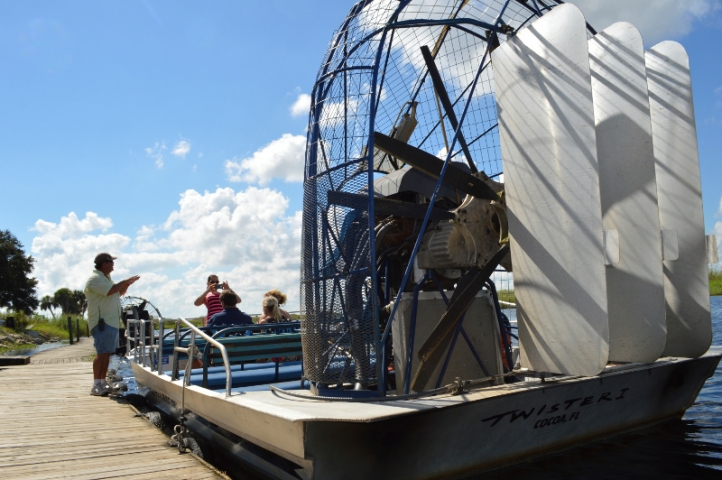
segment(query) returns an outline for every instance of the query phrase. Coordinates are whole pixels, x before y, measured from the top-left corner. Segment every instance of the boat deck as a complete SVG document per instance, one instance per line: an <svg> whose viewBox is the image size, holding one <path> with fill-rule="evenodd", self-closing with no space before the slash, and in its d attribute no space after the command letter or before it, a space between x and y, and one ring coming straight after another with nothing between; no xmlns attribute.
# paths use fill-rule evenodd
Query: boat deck
<svg viewBox="0 0 722 480"><path fill-rule="evenodd" d="M186 478L205 479L227 478L190 454L179 454L177 450L167 446L168 437L142 418L135 418L136 412L124 399L109 397L94 397L89 395L92 378L92 365L89 360L94 352L92 339L84 338L78 344L42 352L32 357L31 364L0 368L0 423L3 435L0 439L0 478L24 480L62 478L85 479L115 478L144 479Z"/></svg>
<svg viewBox="0 0 722 480"><path fill-rule="evenodd" d="M359 403L342 399L331 401L308 397L299 398L266 389L233 388L227 397L225 388L204 388L196 384L184 387L181 380L171 381L171 377L132 362L135 379L146 389L149 402L175 417L184 408L205 421L237 436L255 446L250 449L241 449L251 465L261 468L283 468L289 479L300 470L309 478L386 478L394 480L424 478L459 478L578 444L649 426L667 419L679 418L692 403L720 360L721 349L713 348L705 356L696 359L662 358L651 364L632 363L609 365L601 374L594 376L555 376L542 379L532 372L521 374L527 381L483 388L457 395L445 394L432 397ZM415 462L389 463L387 459L406 455ZM297 380L295 394L309 395ZM240 372L231 369L232 385ZM199 371L193 371L197 383ZM259 455L258 448L267 451Z"/></svg>
<svg viewBox="0 0 722 480"><path fill-rule="evenodd" d="M301 396L289 396L268 390L269 384L248 387L234 388L230 397L226 397L224 392L225 374L220 374L215 386L207 389L200 386L201 369L194 369L192 378L196 379L196 384L187 387L188 401L191 405L196 394L246 408L260 414L266 414L292 422L322 421L373 422L399 416L414 414L419 412L461 405L470 402L496 397L500 397L519 392L548 389L560 384L578 381L589 377L559 375L546 378L545 382L532 378L528 381L487 387L473 390L459 395L447 394L413 399L395 400L391 396L385 401L373 401L363 404L363 408L359 408L360 403L339 401L333 402L318 401L306 388L301 388L298 380L274 384ZM611 364L599 375L603 378L621 372L649 369L650 365L637 363ZM652 365L661 366L677 361L677 359L664 357L658 360ZM712 347L706 356L718 355L722 352L719 348ZM254 370L243 372L232 370L233 379L242 374L250 373ZM162 374L160 383L169 382L168 376ZM149 369L145 368L146 373L154 375ZM180 386L181 380L172 383ZM294 365L298 362L289 362Z"/></svg>

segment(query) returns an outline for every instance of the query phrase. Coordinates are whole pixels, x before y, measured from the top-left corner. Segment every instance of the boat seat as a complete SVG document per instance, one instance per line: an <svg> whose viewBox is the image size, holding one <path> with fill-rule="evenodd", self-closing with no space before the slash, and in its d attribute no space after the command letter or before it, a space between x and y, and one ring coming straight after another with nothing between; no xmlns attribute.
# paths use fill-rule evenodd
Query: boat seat
<svg viewBox="0 0 722 480"><path fill-rule="evenodd" d="M232 387L238 387L272 383L282 381L300 380L302 373L302 365L297 361L295 365L279 364L278 370L273 362L270 367L231 372L232 380ZM205 379L202 373L191 375L191 384L205 387L210 389L225 388L226 382L226 375L224 370L220 372L209 373Z"/></svg>
<svg viewBox="0 0 722 480"><path fill-rule="evenodd" d="M201 327L201 330L210 335L215 339L220 340L228 336L233 336L237 338L241 336L267 335L269 331L275 334L298 333L299 326L299 322L291 322L260 325L256 324L228 327L224 326L212 328L213 327ZM168 330L164 336L162 352L164 356L172 356L174 347L174 339L173 330ZM179 346L186 348L190 342L190 330L182 330ZM207 341L198 335L195 340L195 344L201 352L205 347ZM185 354L179 354L180 359L186 358Z"/></svg>
<svg viewBox="0 0 722 480"><path fill-rule="evenodd" d="M260 369L267 368L272 368L275 366L275 362L264 362L262 363L248 363L231 365L230 368L232 372L239 371ZM208 374L217 373L225 373L225 367L223 366L208 367ZM281 362L280 366L300 365L302 361L293 361L291 362ZM191 375L202 374L203 370L202 368L198 368L191 370ZM185 371L181 370L179 373L179 377L183 377L185 375Z"/></svg>
<svg viewBox="0 0 722 480"><path fill-rule="evenodd" d="M302 356L301 334L297 332L288 333L263 333L245 336L220 337L215 339L224 345L230 365L245 364L240 372L232 370L233 384L237 386L277 382L281 380L291 380L302 377L302 364L281 366L284 358ZM208 389L219 380L225 385L225 369L218 373L210 373L209 369L221 365L223 361L220 350L211 344L206 344L203 350L203 370L200 385ZM246 370L251 363L261 359L271 359L274 367L269 369L264 368L251 370ZM269 371L273 374L270 378Z"/></svg>
<svg viewBox="0 0 722 480"><path fill-rule="evenodd" d="M223 344L226 349L229 361L233 364L243 362L255 361L263 358L280 357L290 357L302 355L301 340L301 333L293 333L263 334L257 334L249 336L225 337L215 339ZM219 350L208 343L204 348L203 355L204 363L210 366L222 364L222 356Z"/></svg>

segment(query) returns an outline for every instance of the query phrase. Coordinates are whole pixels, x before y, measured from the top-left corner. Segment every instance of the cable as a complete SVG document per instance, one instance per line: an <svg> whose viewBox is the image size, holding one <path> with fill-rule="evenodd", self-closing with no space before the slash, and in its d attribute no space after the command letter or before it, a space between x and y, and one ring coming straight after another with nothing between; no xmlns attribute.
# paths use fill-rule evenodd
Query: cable
<svg viewBox="0 0 722 480"><path fill-rule="evenodd" d="M415 399L437 395L456 391L463 392L463 389L470 389L476 386L481 386L495 379L513 375L513 371L500 375L496 375L476 380L463 382L461 381L438 388L432 390L410 394L387 397L364 397L360 398L348 397L333 397L306 395L284 390L273 385L270 385L270 390L277 394L305 400L312 400L334 402L346 402L361 403L386 402Z"/></svg>

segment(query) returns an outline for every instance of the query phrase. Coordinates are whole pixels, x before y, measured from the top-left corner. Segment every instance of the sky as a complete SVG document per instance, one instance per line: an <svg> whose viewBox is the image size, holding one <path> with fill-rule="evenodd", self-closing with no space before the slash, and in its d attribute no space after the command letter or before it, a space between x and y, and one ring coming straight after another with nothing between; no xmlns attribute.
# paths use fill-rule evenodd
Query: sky
<svg viewBox="0 0 722 480"><path fill-rule="evenodd" d="M9 229L34 258L39 297L61 288L82 289L98 252L108 251L117 257L113 279L141 275L128 294L149 299L166 317L197 317L206 312L192 303L204 290L207 275L215 272L242 297L241 310L258 314L263 293L275 287L289 294L287 310L299 309L300 234L305 133L311 90L328 42L355 2L351 1L284 0L195 2L162 0L82 1L0 1L0 230ZM721 0L573 0L598 31L617 21L628 21L639 27L648 48L667 38L681 42L690 54L700 159L706 232L722 237L722 55L718 46L722 27Z"/></svg>

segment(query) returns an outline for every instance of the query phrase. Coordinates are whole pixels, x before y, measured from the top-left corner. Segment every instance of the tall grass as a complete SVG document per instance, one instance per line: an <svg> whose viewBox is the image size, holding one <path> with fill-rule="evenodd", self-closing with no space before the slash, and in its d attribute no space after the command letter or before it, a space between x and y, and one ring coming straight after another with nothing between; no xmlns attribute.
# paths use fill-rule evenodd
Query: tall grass
<svg viewBox="0 0 722 480"><path fill-rule="evenodd" d="M23 332L28 329L32 329L45 337L57 337L63 340L69 340L68 321L66 314L59 317L61 318L52 319L39 315L35 314L31 316L26 315L22 312L13 312L6 315L15 317L15 332ZM79 328L81 337L87 336L87 322L79 316L71 315L72 329L74 338L77 338L76 323Z"/></svg>
<svg viewBox="0 0 722 480"><path fill-rule="evenodd" d="M515 294L514 295L514 290L498 290L497 293L499 301L504 302L512 303L516 303Z"/></svg>
<svg viewBox="0 0 722 480"><path fill-rule="evenodd" d="M718 295L722 295L722 268L710 268L709 273L710 296Z"/></svg>

